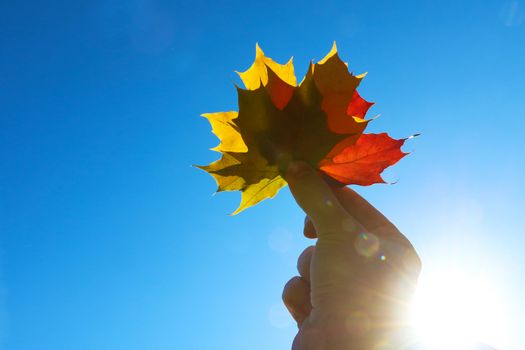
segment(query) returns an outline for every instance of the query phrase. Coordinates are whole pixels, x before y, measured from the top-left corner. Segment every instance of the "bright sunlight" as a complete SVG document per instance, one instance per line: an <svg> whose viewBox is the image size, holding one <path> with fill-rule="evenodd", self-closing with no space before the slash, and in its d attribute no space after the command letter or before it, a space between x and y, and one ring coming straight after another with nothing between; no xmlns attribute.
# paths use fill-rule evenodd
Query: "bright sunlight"
<svg viewBox="0 0 525 350"><path fill-rule="evenodd" d="M414 328L418 339L431 349L442 350L464 350L476 343L482 342L496 348L505 341L506 324L508 320L505 314L502 297L497 282L484 275L484 271L462 271L455 267L449 267L444 269L424 272L420 278L414 304L413 317Z"/></svg>

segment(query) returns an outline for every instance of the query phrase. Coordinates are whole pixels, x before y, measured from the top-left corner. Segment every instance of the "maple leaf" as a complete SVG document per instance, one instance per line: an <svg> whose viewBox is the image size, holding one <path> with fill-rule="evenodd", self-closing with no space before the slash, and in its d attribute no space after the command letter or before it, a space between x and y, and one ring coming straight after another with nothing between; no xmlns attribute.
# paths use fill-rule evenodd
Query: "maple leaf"
<svg viewBox="0 0 525 350"><path fill-rule="evenodd" d="M409 153L401 152L401 147L407 139L396 140L392 138L385 133L379 134L362 134L355 144L347 147L332 158L327 158L322 161L319 166L320 170L343 184L355 184L365 186L371 185L375 183L385 183L380 174L386 168L396 163Z"/></svg>
<svg viewBox="0 0 525 350"><path fill-rule="evenodd" d="M311 63L303 80L297 86L292 59L281 65L265 55L257 44L255 61L247 71L238 73L246 89L237 87L239 111L202 114L209 120L213 132L220 140L220 144L212 149L223 154L220 159L206 166L197 166L212 175L218 184L217 192L241 190L241 202L235 214L268 198L274 197L286 183L282 176L290 161L303 160L341 183L367 185L384 182L380 175L383 170L406 155L399 149L405 140L395 140L384 134L363 134L369 120L364 119L368 109L374 104L362 98L356 90L366 74L356 76L349 72L347 64L340 59L335 43L330 52L318 63Z"/></svg>

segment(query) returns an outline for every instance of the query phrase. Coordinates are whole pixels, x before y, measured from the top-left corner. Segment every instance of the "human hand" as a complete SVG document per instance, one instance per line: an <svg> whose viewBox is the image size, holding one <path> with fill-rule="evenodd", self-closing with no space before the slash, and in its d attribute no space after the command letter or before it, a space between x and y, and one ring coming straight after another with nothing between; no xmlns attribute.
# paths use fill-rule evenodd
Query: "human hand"
<svg viewBox="0 0 525 350"><path fill-rule="evenodd" d="M286 178L294 198L307 214L304 230L305 237L317 239L316 245L306 248L300 256L297 265L300 276L292 278L286 285L283 292L284 303L298 324L299 329L291 350L347 350L404 349L407 342L407 310L414 292L421 267L421 263L412 245L389 220L364 199L348 187L342 188L328 184L320 173L302 162L295 162L287 169Z"/></svg>

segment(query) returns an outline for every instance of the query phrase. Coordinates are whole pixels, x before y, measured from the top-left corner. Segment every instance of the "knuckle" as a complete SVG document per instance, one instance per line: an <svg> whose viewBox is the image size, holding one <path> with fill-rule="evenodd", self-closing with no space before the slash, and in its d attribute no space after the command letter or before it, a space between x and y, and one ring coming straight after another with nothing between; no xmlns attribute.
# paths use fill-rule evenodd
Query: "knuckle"
<svg viewBox="0 0 525 350"><path fill-rule="evenodd" d="M295 276L286 283L283 290L282 296L282 300L286 303L288 303L293 299L294 291L298 286L301 282L301 278L299 276Z"/></svg>
<svg viewBox="0 0 525 350"><path fill-rule="evenodd" d="M302 278L307 280L308 282L310 279L310 266L315 249L315 246L309 246L302 252L298 259L297 264L297 269Z"/></svg>

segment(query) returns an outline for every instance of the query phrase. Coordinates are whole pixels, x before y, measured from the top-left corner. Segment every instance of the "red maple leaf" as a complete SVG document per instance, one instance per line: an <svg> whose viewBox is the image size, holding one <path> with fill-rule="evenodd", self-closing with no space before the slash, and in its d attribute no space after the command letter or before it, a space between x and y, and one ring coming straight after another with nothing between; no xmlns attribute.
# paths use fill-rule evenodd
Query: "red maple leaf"
<svg viewBox="0 0 525 350"><path fill-rule="evenodd" d="M344 184L355 184L365 186L371 185L375 183L385 183L380 174L386 168L396 163L402 158L408 154L400 150L406 139L395 140L385 133L380 134L362 134L359 138L356 143L343 149L342 151L332 157L323 159L318 168L329 176Z"/></svg>

